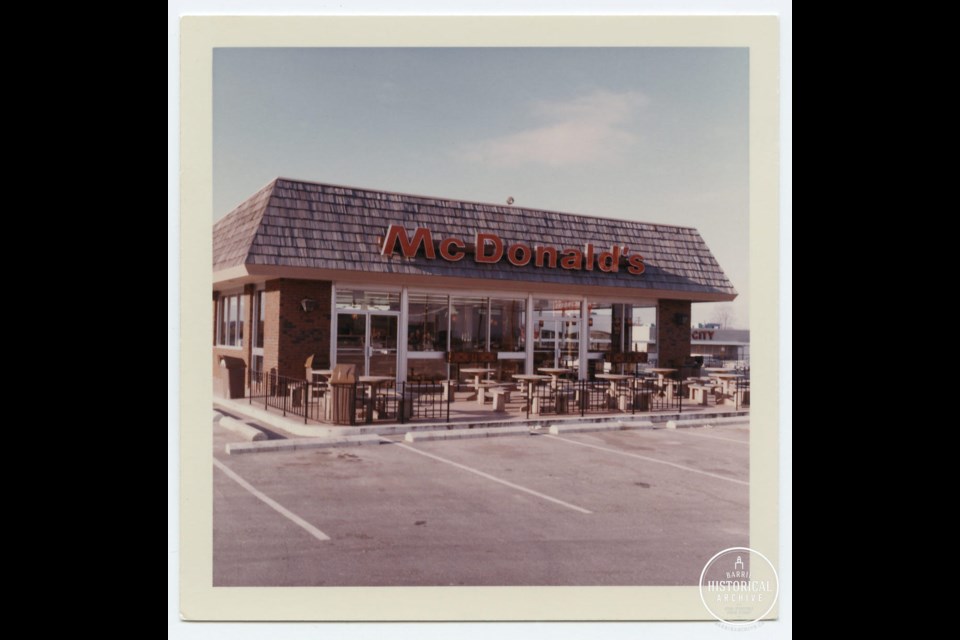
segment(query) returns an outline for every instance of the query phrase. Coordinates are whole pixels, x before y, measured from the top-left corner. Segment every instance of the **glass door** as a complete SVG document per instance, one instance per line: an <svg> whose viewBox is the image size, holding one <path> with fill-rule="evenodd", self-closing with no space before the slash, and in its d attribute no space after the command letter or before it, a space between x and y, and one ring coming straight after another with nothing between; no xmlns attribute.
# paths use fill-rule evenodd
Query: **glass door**
<svg viewBox="0 0 960 640"><path fill-rule="evenodd" d="M356 313L339 313L337 319L337 348L336 363L341 364L353 364L356 368L356 375L396 376L398 315L392 314Z"/></svg>
<svg viewBox="0 0 960 640"><path fill-rule="evenodd" d="M341 364L354 364L356 375L365 375L366 368L367 324L367 315L362 313L339 313L337 319L337 346L336 363Z"/></svg>
<svg viewBox="0 0 960 640"><path fill-rule="evenodd" d="M398 324L398 316L392 315L372 314L368 315L369 339L368 358L367 367L368 375L396 377Z"/></svg>

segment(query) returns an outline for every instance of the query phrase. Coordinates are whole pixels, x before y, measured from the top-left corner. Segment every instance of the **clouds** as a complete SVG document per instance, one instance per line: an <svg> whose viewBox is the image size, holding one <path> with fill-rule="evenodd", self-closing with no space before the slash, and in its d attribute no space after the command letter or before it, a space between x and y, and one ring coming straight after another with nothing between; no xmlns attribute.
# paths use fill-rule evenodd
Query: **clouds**
<svg viewBox="0 0 960 640"><path fill-rule="evenodd" d="M540 124L511 134L478 141L462 146L457 155L469 161L497 164L512 167L529 164L542 165L555 168L580 165L618 158L640 139L631 126L636 115L649 101L643 94L634 91L619 93L596 91L562 102L537 101L529 106L530 115Z"/></svg>

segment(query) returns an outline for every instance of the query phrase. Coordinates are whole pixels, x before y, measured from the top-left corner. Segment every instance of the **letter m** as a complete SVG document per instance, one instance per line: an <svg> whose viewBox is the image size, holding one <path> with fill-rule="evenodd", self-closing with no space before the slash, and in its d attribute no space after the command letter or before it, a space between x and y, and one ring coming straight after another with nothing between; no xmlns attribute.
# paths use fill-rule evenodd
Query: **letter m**
<svg viewBox="0 0 960 640"><path fill-rule="evenodd" d="M408 236L402 225L390 225L387 231L387 235L381 248L381 255L390 256L394 254L397 241L399 241L402 255L407 258L412 258L416 256L419 248L423 247L424 255L431 260L436 258L435 250L429 229L418 227L414 232L412 241Z"/></svg>

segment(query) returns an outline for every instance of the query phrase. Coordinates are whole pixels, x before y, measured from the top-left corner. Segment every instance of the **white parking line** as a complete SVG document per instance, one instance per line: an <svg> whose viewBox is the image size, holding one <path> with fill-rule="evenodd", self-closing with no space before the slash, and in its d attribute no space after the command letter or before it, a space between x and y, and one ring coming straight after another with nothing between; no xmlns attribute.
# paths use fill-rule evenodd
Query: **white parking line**
<svg viewBox="0 0 960 640"><path fill-rule="evenodd" d="M462 464L428 453L407 445L384 439L384 443L389 443L407 450L450 465L475 474L479 476L499 483L512 488L566 507L585 514L591 514L591 511L524 487L515 484Z"/></svg>
<svg viewBox="0 0 960 640"><path fill-rule="evenodd" d="M576 441L548 434L541 434L541 435L557 441L565 442L570 444L592 448L608 452L644 460L673 467L719 479L735 483L749 486L749 482L744 481L685 466L674 463L632 453Z"/></svg>
<svg viewBox="0 0 960 640"><path fill-rule="evenodd" d="M745 445L749 445L749 441L738 440L734 439L692 432L688 428L672 430L671 433L678 433L686 435L690 435L699 437L726 441Z"/></svg>
<svg viewBox="0 0 960 640"><path fill-rule="evenodd" d="M213 457L213 464L241 486L257 498L294 523L301 527L313 536L319 540L324 541L331 540L328 536L318 529L281 505L255 488L233 471L217 459Z"/></svg>

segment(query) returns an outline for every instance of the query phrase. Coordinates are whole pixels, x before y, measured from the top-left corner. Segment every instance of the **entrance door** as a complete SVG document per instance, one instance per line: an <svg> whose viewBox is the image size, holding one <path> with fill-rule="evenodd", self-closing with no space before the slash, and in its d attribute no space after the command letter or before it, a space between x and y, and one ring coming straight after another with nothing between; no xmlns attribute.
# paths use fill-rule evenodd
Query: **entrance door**
<svg viewBox="0 0 960 640"><path fill-rule="evenodd" d="M398 324L398 316L392 315L370 314L368 318L368 328L369 342L367 365L367 375L396 377Z"/></svg>
<svg viewBox="0 0 960 640"><path fill-rule="evenodd" d="M354 313L338 313L337 322L337 364L355 364L357 375L396 376L398 316L394 314Z"/></svg>

